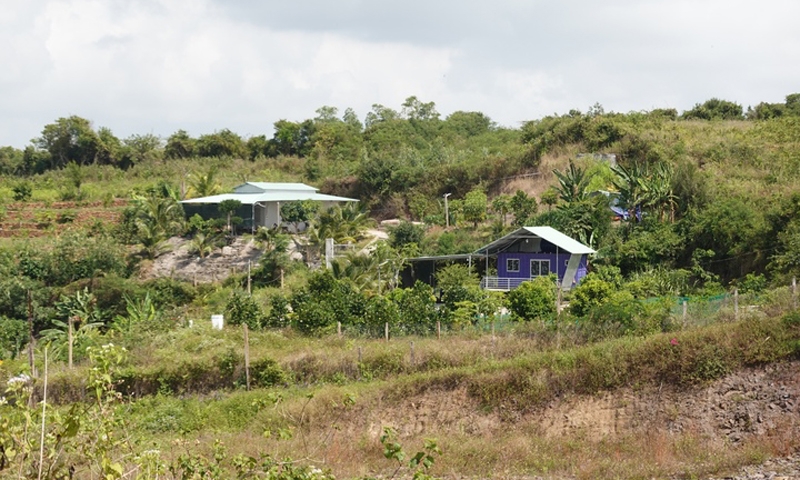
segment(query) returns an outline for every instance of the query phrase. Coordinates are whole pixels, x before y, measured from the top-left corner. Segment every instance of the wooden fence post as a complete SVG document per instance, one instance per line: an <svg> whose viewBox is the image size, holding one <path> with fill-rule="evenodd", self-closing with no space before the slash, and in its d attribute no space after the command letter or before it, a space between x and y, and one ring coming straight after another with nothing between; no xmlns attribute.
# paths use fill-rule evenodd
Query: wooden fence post
<svg viewBox="0 0 800 480"><path fill-rule="evenodd" d="M410 346L410 361L412 368L415 366L415 356L414 345L414 341L411 341Z"/></svg>
<svg viewBox="0 0 800 480"><path fill-rule="evenodd" d="M70 370L73 369L73 347L74 337L73 333L74 317L69 315L68 320L68 367Z"/></svg>
<svg viewBox="0 0 800 480"><path fill-rule="evenodd" d="M28 315L29 339L28 349L28 353L29 365L32 377L36 377L37 376L35 368L34 357L34 344L35 340L34 336L33 319L32 294L30 290L27 291Z"/></svg>
<svg viewBox="0 0 800 480"><path fill-rule="evenodd" d="M440 340L441 338L441 321L439 320L437 320L437 339Z"/></svg>
<svg viewBox="0 0 800 480"><path fill-rule="evenodd" d="M340 321L338 321L337 324L337 334L339 338L342 338L342 325Z"/></svg>
<svg viewBox="0 0 800 480"><path fill-rule="evenodd" d="M738 288L734 288L734 315L735 321L739 321L739 301Z"/></svg>
<svg viewBox="0 0 800 480"><path fill-rule="evenodd" d="M683 300L682 303L682 321L684 325L685 325L687 321L688 305L687 300Z"/></svg>
<svg viewBox="0 0 800 480"><path fill-rule="evenodd" d="M247 281L247 287L248 295L251 295L252 291L251 284L251 260L248 260Z"/></svg>
<svg viewBox="0 0 800 480"><path fill-rule="evenodd" d="M389 340L389 325L387 321L385 324L385 339L387 343Z"/></svg>
<svg viewBox="0 0 800 480"><path fill-rule="evenodd" d="M793 309L797 310L797 284L796 277L793 277L792 282L792 295Z"/></svg>
<svg viewBox="0 0 800 480"><path fill-rule="evenodd" d="M244 345L244 360L245 364L246 384L246 388L249 392L251 383L250 372L250 367L249 344L249 338L248 327L246 323L243 323Z"/></svg>

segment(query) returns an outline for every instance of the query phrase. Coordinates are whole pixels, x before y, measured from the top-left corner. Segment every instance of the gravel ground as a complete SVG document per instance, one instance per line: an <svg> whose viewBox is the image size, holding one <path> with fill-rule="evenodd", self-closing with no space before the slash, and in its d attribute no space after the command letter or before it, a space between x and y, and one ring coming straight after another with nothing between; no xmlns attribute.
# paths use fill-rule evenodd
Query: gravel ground
<svg viewBox="0 0 800 480"><path fill-rule="evenodd" d="M769 460L762 465L745 467L739 472L733 475L720 477L711 477L707 480L781 480L800 479L800 454L790 457L774 459Z"/></svg>

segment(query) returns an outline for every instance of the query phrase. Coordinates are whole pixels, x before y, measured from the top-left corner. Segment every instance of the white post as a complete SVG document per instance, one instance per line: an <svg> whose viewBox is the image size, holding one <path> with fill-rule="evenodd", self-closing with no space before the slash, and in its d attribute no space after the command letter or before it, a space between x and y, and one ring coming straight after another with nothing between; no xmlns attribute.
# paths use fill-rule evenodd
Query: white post
<svg viewBox="0 0 800 480"><path fill-rule="evenodd" d="M331 268L331 263L334 257L334 238L326 238L325 243L325 254L326 268L329 269Z"/></svg>
<svg viewBox="0 0 800 480"><path fill-rule="evenodd" d="M446 228L449 228L450 225L449 220L449 218L448 197L452 194L451 193L447 193L445 194L444 195L445 217L446 223Z"/></svg>

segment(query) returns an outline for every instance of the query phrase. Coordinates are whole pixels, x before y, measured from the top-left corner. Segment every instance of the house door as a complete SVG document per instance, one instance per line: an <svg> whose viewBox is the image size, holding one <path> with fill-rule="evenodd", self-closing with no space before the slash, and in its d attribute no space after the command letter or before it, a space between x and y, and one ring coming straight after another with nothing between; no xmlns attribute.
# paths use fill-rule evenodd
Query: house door
<svg viewBox="0 0 800 480"><path fill-rule="evenodd" d="M540 276L545 276L550 274L550 260L544 260L532 259L530 262L530 277L533 278Z"/></svg>

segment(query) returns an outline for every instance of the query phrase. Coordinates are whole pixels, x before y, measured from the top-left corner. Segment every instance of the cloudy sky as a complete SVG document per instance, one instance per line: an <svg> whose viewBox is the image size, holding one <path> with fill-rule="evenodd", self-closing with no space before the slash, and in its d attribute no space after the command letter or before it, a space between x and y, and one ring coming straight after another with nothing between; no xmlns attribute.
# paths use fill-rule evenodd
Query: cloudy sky
<svg viewBox="0 0 800 480"><path fill-rule="evenodd" d="M0 0L0 144L24 148L47 124L62 116L79 115L111 130L120 138L148 132L165 137L182 128L194 136L228 128L246 137L272 133L273 121L312 119L320 106L352 107L362 119L375 103L398 109L411 94L426 102L433 101L443 116L457 110L481 111L501 125L516 127L520 122L576 108L584 111L598 101L609 112L672 107L682 111L715 96L749 106L763 101L782 102L787 94L800 91L800 3L796 0L383 0Z"/></svg>

